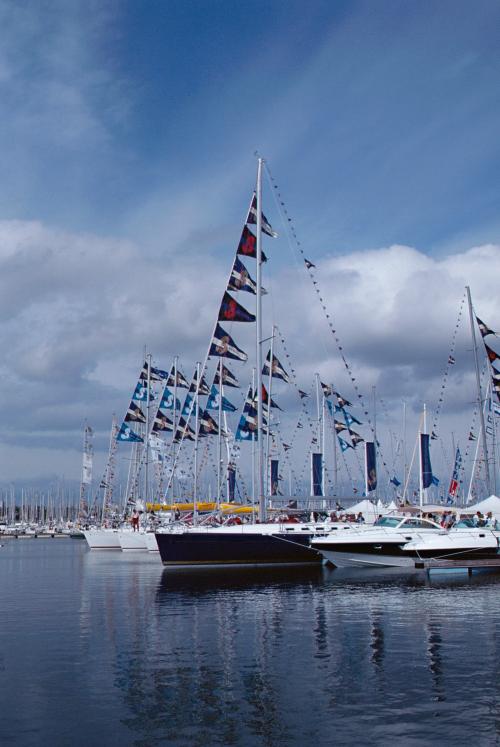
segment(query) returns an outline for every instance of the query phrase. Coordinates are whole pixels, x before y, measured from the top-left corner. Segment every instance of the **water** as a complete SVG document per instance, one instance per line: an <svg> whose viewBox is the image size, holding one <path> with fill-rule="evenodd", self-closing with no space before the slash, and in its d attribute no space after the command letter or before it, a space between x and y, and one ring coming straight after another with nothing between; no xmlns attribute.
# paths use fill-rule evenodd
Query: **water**
<svg viewBox="0 0 500 747"><path fill-rule="evenodd" d="M158 558L118 553L90 553L80 540L8 540L0 550L0 745L60 747L183 745L388 745L500 744L500 575L455 576L429 580L423 576L374 571L350 573L326 569L204 572L198 574L163 571Z"/></svg>

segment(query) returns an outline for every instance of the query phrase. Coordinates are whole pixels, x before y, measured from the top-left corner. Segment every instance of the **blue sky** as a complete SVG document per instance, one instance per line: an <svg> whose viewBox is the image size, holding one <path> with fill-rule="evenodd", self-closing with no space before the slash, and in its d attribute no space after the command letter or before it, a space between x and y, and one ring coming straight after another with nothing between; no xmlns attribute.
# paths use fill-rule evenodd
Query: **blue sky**
<svg viewBox="0 0 500 747"><path fill-rule="evenodd" d="M97 426L104 450L110 412L123 410L144 343L165 366L180 351L189 370L204 349L254 183L256 148L266 157L282 191L308 256L316 262L342 336L367 391L377 382L396 418L402 396L412 400L416 412L424 397L437 398L443 362L465 282L473 282L473 295L493 326L500 323L493 268L499 266L500 56L498 42L500 7L496 2L208 2L15 2L0 0L0 255L4 288L0 305L0 344L8 353L2 373L20 386L36 432L31 434L20 404L8 399L2 439L10 444L2 471L10 478L22 473L29 461L32 476L64 465L77 473L82 419L87 415ZM302 292L290 274L291 257L284 240L273 248L270 306L303 363L303 379L331 366L344 387L322 320L312 310L310 287ZM302 314L278 299L283 286L301 296ZM417 306L431 287L439 320ZM474 395L464 395L456 381L457 412L462 418ZM304 346L304 319L319 338L313 353ZM266 185L266 212L280 230L280 221ZM415 345L415 365L407 362Z"/></svg>

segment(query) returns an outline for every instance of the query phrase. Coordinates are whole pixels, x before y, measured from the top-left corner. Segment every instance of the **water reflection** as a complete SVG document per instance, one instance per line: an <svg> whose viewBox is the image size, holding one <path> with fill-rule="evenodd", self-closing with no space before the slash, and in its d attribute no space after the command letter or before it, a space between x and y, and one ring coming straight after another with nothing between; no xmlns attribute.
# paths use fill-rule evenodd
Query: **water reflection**
<svg viewBox="0 0 500 747"><path fill-rule="evenodd" d="M43 563L21 548L19 566L13 552L8 560L10 578L2 578L2 611L9 633L0 647L0 706L3 713L15 713L16 699L7 692L26 688L31 708L22 713L26 728L34 730L33 745L55 717L55 705L66 704L58 723L62 744L89 745L88 728L105 745L281 745L370 743L428 745L430 733L434 742L493 744L498 737L500 720L500 576L427 578L424 574L403 575L389 571L342 572L323 568L206 570L201 573L165 572L156 558L84 552L80 549L44 551ZM59 601L34 617L33 598ZM86 729L75 729L75 714L85 714ZM0 723L0 743L13 737ZM16 598L14 592L22 579L27 591ZM61 662L72 662L66 674ZM26 645L33 655L26 661ZM469 718L456 720L466 710Z"/></svg>

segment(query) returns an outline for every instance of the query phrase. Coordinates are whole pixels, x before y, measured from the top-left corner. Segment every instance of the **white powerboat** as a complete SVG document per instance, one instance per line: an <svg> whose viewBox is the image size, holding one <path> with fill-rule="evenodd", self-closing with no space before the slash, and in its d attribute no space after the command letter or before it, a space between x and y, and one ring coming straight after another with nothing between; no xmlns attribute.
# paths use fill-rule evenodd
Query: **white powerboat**
<svg viewBox="0 0 500 747"><path fill-rule="evenodd" d="M325 536L312 538L311 547L321 553L324 559L338 567L396 567L409 566L414 567L414 558L404 552L403 548L406 544L423 536L443 533L443 529L436 523L428 519L410 516L386 516L380 518L373 526L351 531L347 533L330 533Z"/></svg>

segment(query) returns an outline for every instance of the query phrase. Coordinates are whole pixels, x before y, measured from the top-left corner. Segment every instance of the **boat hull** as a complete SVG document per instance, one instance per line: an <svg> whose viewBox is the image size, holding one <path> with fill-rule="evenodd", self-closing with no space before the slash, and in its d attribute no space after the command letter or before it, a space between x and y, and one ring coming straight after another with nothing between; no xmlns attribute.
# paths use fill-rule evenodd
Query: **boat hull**
<svg viewBox="0 0 500 747"><path fill-rule="evenodd" d="M133 551L147 551L146 540L146 534L142 532L124 531L118 533L121 550L126 552Z"/></svg>
<svg viewBox="0 0 500 747"><path fill-rule="evenodd" d="M322 546L321 553L325 559L339 568L354 567L394 567L415 569L415 561L432 558L437 559L441 556L447 558L451 556L448 548L434 548L427 550L422 549L417 553L403 550L404 544L398 543L378 543L376 547L359 544L328 548ZM453 553L453 557L458 560L482 559L494 557L497 553L497 548L477 548L471 547L462 549Z"/></svg>
<svg viewBox="0 0 500 747"><path fill-rule="evenodd" d="M179 533L157 533L156 538L162 562L166 567L205 567L227 565L243 565L248 566L306 564L317 565L322 563L322 556L308 545L311 538L309 534L291 538L275 534L221 534L215 531L202 533L187 532Z"/></svg>
<svg viewBox="0 0 500 747"><path fill-rule="evenodd" d="M91 529L89 530L83 530L83 534L88 545L91 550L121 550L118 532L117 530L97 529Z"/></svg>

